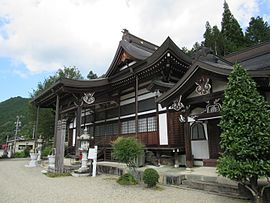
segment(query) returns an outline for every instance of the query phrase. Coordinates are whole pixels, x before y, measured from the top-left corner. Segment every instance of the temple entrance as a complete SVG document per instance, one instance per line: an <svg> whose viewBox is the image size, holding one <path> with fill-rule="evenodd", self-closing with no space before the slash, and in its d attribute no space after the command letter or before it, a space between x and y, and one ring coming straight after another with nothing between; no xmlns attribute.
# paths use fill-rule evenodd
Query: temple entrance
<svg viewBox="0 0 270 203"><path fill-rule="evenodd" d="M218 159L220 150L220 138L221 130L219 126L218 125L220 121L220 119L211 119L213 120L208 120L208 128L207 128L209 139L208 138L209 147L210 159Z"/></svg>

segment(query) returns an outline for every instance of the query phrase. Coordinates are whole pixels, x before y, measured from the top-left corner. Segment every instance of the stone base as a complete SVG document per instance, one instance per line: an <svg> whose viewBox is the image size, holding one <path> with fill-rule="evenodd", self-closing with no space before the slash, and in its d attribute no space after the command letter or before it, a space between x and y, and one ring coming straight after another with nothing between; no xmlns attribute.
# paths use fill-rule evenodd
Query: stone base
<svg viewBox="0 0 270 203"><path fill-rule="evenodd" d="M90 176L90 173L72 173L70 174L74 177L83 177Z"/></svg>
<svg viewBox="0 0 270 203"><path fill-rule="evenodd" d="M37 161L29 161L31 162L27 165L24 166L26 167L30 167L28 168L33 167L37 167L38 166Z"/></svg>
<svg viewBox="0 0 270 203"><path fill-rule="evenodd" d="M47 170L43 170L42 169L41 173L45 174L49 172Z"/></svg>

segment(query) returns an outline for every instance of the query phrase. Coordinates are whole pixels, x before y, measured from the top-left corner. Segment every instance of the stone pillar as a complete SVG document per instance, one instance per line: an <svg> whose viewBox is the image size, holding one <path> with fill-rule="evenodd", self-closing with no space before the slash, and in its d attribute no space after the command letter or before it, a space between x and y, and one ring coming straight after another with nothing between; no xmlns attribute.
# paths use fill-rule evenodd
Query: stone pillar
<svg viewBox="0 0 270 203"><path fill-rule="evenodd" d="M58 172L62 173L64 170L64 144L66 132L66 120L63 119L58 121L57 130L56 148L55 161L55 166L56 172Z"/></svg>

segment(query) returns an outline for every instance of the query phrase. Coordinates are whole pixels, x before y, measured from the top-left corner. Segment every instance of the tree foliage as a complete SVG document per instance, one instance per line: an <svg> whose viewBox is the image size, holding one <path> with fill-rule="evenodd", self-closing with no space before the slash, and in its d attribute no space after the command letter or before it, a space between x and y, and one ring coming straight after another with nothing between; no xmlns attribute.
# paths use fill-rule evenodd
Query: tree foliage
<svg viewBox="0 0 270 203"><path fill-rule="evenodd" d="M270 39L270 28L267 22L262 19L264 18L257 16L256 18L252 17L246 30L245 35L243 32L238 22L234 17L230 10L228 5L226 1L224 3L224 10L222 15L221 32L216 25L212 27L208 21L206 23L204 35L203 34L204 40L201 44L213 50L216 55L224 56L233 52L238 51L246 47L262 42L269 41Z"/></svg>
<svg viewBox="0 0 270 203"><path fill-rule="evenodd" d="M225 92L225 97L223 102L222 115L220 126L222 130L221 139L221 144L222 154L218 161L218 173L233 180L239 181L252 192L255 198L262 196L260 189L258 186L258 179L261 177L270 177L270 114L268 111L268 106L265 100L258 92L256 88L256 84L243 68L239 65L235 65L233 70L229 77L228 87Z"/></svg>
<svg viewBox="0 0 270 203"><path fill-rule="evenodd" d="M71 67L65 67L64 65L63 69L58 69L58 70L54 75L50 76L43 81L44 82L39 82L36 89L35 89L31 95L32 99L33 99L40 94L45 91L53 85L57 80L61 78L78 79L83 79L83 77L80 72L75 66ZM48 141L49 140L53 137L54 133L54 113L53 109L42 109L41 107L39 115L38 132L37 131L38 136L41 135L44 139ZM36 121L36 110L37 109L32 106L30 111L32 114L32 118L33 122Z"/></svg>
<svg viewBox="0 0 270 203"><path fill-rule="evenodd" d="M10 140L15 134L15 129L16 115L21 116L20 120L21 122L21 126L18 133L18 136L22 136L26 138L31 138L32 136L33 123L31 122L31 118L29 115L29 111L28 111L30 99L19 97L14 97L2 102L0 102L0 144L6 142L6 138L9 137Z"/></svg>
<svg viewBox="0 0 270 203"><path fill-rule="evenodd" d="M257 44L258 43L268 41L270 40L270 27L267 22L264 21L262 17L257 16L256 18L252 17L251 18L249 24L249 25L246 30L245 37L248 44L249 45Z"/></svg>
<svg viewBox="0 0 270 203"><path fill-rule="evenodd" d="M217 55L221 55L224 53L223 38L223 37L220 31L216 25L212 28L209 22L207 20L206 25L206 30L203 36L204 36L203 46L207 47L214 51L215 54Z"/></svg>
<svg viewBox="0 0 270 203"><path fill-rule="evenodd" d="M78 80L83 79L83 77L80 72L75 66L71 67L72 66L68 67L64 66L63 69L58 69L58 70L54 75L50 76L43 81L44 82L39 82L36 89L34 90L30 96L33 98L37 96L43 92L47 89L51 87L57 80L61 78L78 79Z"/></svg>
<svg viewBox="0 0 270 203"><path fill-rule="evenodd" d="M228 5L226 1L224 1L224 9L221 25L221 32L223 36L224 44L224 55L238 50L243 47L244 40L244 36L241 28L239 23L238 22L234 17L230 10Z"/></svg>
<svg viewBox="0 0 270 203"><path fill-rule="evenodd" d="M87 77L89 80L92 79L97 79L98 78L97 74L96 74L91 70L90 70L87 76Z"/></svg>
<svg viewBox="0 0 270 203"><path fill-rule="evenodd" d="M142 152L143 154L143 145L140 143L134 138L130 137L126 138L122 137L118 137L113 143L113 157L119 161L127 164L128 167L135 167L136 165L136 159Z"/></svg>

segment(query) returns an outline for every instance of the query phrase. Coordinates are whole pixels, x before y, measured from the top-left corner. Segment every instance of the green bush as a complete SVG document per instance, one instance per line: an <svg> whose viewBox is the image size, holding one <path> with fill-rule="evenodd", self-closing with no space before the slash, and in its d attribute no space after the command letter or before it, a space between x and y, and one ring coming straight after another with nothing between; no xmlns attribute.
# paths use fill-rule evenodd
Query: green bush
<svg viewBox="0 0 270 203"><path fill-rule="evenodd" d="M123 174L122 177L121 175L117 181L119 184L124 185L133 185L137 184L137 182L133 176L129 173L125 173L127 174Z"/></svg>
<svg viewBox="0 0 270 203"><path fill-rule="evenodd" d="M43 148L42 152L41 156L42 154L42 157L46 157L52 153L52 147L51 146L47 146Z"/></svg>
<svg viewBox="0 0 270 203"><path fill-rule="evenodd" d="M159 176L158 172L154 169L148 168L149 169L145 169L143 176L143 180L145 184L147 184L148 187L152 187L156 186L156 185L158 182Z"/></svg>
<svg viewBox="0 0 270 203"><path fill-rule="evenodd" d="M137 139L130 137L127 138L119 137L113 142L113 157L117 160L121 162L126 163L128 167L134 167L136 166L136 162L135 161L138 156L142 153L143 153L143 148L144 146L140 143L139 143Z"/></svg>
<svg viewBox="0 0 270 203"><path fill-rule="evenodd" d="M29 157L30 155L30 148L28 147L26 147L23 152L24 152L24 157Z"/></svg>
<svg viewBox="0 0 270 203"><path fill-rule="evenodd" d="M16 152L15 154L15 158L24 158L25 156L25 155L24 151L20 151L22 152Z"/></svg>

